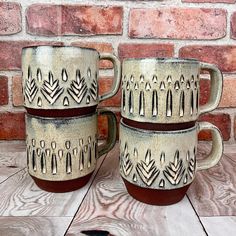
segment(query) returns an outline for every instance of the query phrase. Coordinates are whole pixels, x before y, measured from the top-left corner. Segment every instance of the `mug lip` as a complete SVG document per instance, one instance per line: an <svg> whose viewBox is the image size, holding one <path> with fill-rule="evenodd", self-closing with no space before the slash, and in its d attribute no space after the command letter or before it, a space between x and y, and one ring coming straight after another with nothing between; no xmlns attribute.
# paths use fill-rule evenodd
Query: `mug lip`
<svg viewBox="0 0 236 236"><path fill-rule="evenodd" d="M123 63L129 61L141 61L139 62L146 61L157 61L159 63L199 63L200 61L198 59L194 58L187 58L171 57L142 57L138 58L127 58L123 59Z"/></svg>
<svg viewBox="0 0 236 236"><path fill-rule="evenodd" d="M136 132L148 134L170 134L168 135L174 134L178 134L190 132L194 130L197 130L197 127L200 125L196 122L194 126L189 128L177 130L160 131L154 130L148 130L135 127L130 126L126 124L123 122L123 118L121 118L120 123L120 125L124 126L124 127Z"/></svg>
<svg viewBox="0 0 236 236"><path fill-rule="evenodd" d="M50 45L44 44L46 45L35 45L22 47L22 52L26 51L28 49L33 49L35 50L39 48L65 48L80 49L85 50L94 51L98 53L98 51L96 49L92 48L83 47L79 46L63 45Z"/></svg>

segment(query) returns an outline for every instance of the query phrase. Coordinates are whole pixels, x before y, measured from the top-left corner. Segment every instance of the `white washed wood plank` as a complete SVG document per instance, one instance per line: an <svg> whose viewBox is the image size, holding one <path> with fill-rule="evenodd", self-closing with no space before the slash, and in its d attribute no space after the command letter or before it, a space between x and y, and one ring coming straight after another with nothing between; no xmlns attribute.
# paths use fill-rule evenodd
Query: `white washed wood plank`
<svg viewBox="0 0 236 236"><path fill-rule="evenodd" d="M176 236L181 236L186 235L197 236L206 235L191 205L186 197L180 202L176 204L168 206L152 206L137 201L130 196L127 193L118 171L118 163L119 155L118 144L115 149L109 153L107 157L91 187L74 219L72 224L69 229L67 235L69 236L76 235L80 235L81 231L86 230L100 230L109 231L110 235L121 236L140 236L146 235L153 236L167 236L171 235Z"/></svg>
<svg viewBox="0 0 236 236"><path fill-rule="evenodd" d="M98 160L97 168L89 182L86 186L76 191L65 193L51 193L41 190L35 185L33 180L28 174L26 168L16 174L0 185L0 216L66 216L74 216L74 215L87 192L96 173L103 160L104 156Z"/></svg>
<svg viewBox="0 0 236 236"><path fill-rule="evenodd" d="M236 215L236 174L236 155L230 154L232 155L223 155L219 163L214 167L208 170L199 171L196 175L195 179L193 183L190 187L188 191L188 195L193 205L197 212L201 216L227 216Z"/></svg>
<svg viewBox="0 0 236 236"><path fill-rule="evenodd" d="M43 235L52 236L63 236L65 233L72 219L72 217L0 217L0 235L5 236L45 236Z"/></svg>
<svg viewBox="0 0 236 236"><path fill-rule="evenodd" d="M224 216L222 217L202 217L200 218L209 236L231 236L236 235L236 216L228 217L229 216Z"/></svg>

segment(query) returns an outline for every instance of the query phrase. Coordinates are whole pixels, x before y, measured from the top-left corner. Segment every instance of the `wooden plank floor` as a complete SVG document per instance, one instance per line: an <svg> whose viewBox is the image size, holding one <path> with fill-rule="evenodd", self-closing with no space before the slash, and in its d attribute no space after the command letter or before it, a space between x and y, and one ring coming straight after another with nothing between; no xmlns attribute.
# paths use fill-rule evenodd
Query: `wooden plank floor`
<svg viewBox="0 0 236 236"><path fill-rule="evenodd" d="M8 236L29 235L38 235L43 236L54 235L58 236L63 235L71 236L76 235L88 235L93 236L97 235L132 236L146 235L151 236L186 235L197 236L206 235L215 236L236 235L236 145L226 145L225 154L217 166L209 170L198 173L185 198L179 203L165 207L152 206L138 202L128 195L118 172L118 162L119 156L118 145L110 152L99 160L96 172L88 184L83 188L74 192L57 194L44 192L38 188L28 174L26 167L25 146L21 143L6 143L2 142L0 148L0 235ZM202 158L210 149L210 144L201 142L198 149L198 157Z"/></svg>

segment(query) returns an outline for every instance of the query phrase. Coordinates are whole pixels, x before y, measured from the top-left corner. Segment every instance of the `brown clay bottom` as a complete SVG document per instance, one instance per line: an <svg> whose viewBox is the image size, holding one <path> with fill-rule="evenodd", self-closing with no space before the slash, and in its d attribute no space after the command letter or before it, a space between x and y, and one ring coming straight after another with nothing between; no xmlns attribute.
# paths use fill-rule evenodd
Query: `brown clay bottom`
<svg viewBox="0 0 236 236"><path fill-rule="evenodd" d="M89 107L78 108L64 109L41 109L27 108L26 106L27 113L32 115L44 117L68 117L81 116L91 114L96 112L96 107L98 106L91 106Z"/></svg>
<svg viewBox="0 0 236 236"><path fill-rule="evenodd" d="M152 205L169 205L174 204L182 200L184 197L190 185L190 184L180 188L172 190L160 190L144 188L132 184L123 178L122 178L124 182L128 192L132 197L141 202Z"/></svg>
<svg viewBox="0 0 236 236"><path fill-rule="evenodd" d="M125 118L122 119L125 124L131 127L147 130L164 131L171 131L187 129L194 127L196 121L192 121L183 123L164 123L166 124L161 123L157 123L141 122L136 121Z"/></svg>
<svg viewBox="0 0 236 236"><path fill-rule="evenodd" d="M39 188L48 192L62 193L67 192L74 191L81 188L87 184L91 177L93 173L93 172L87 175L76 179L64 181L48 181L39 179L33 176L31 176Z"/></svg>

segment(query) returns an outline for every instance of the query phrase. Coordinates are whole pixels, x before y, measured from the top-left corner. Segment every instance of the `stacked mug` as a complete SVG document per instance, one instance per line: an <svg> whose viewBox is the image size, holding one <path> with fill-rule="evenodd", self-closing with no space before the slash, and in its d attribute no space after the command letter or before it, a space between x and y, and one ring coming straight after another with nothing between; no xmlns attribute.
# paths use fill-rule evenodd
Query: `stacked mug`
<svg viewBox="0 0 236 236"><path fill-rule="evenodd" d="M74 47L50 46L25 47L22 52L22 63L24 104L27 111L26 118L26 135L28 172L40 188L52 192L65 192L75 190L85 185L89 180L95 169L97 159L103 154L107 152L114 146L116 139L116 118L113 112L105 110L96 110L98 103L115 95L119 89L120 79L120 62L114 55L108 54L102 54L93 49ZM114 78L113 85L110 92L102 95L98 95L98 83L99 61L104 59L109 60L114 64ZM104 144L98 146L98 134L97 125L98 115L105 115L108 119L108 138Z"/></svg>
<svg viewBox="0 0 236 236"><path fill-rule="evenodd" d="M222 75L218 68L211 64L203 63L193 59L180 59L176 58L168 59L147 58L135 59L129 59L123 60L122 69L122 90L121 113L122 117L120 125L120 172L129 194L138 200L149 204L160 205L166 205L175 203L181 200L194 179L197 171L207 169L217 164L223 152L223 147L221 134L217 127L210 123L206 122L197 122L199 115L214 110L218 105L220 101L222 90ZM210 130L212 138L212 148L208 156L200 160L196 160L198 137L198 133L202 130ZM200 92L200 71L203 70L210 72L210 82L211 86L209 99L207 103L203 105L199 105Z"/></svg>

